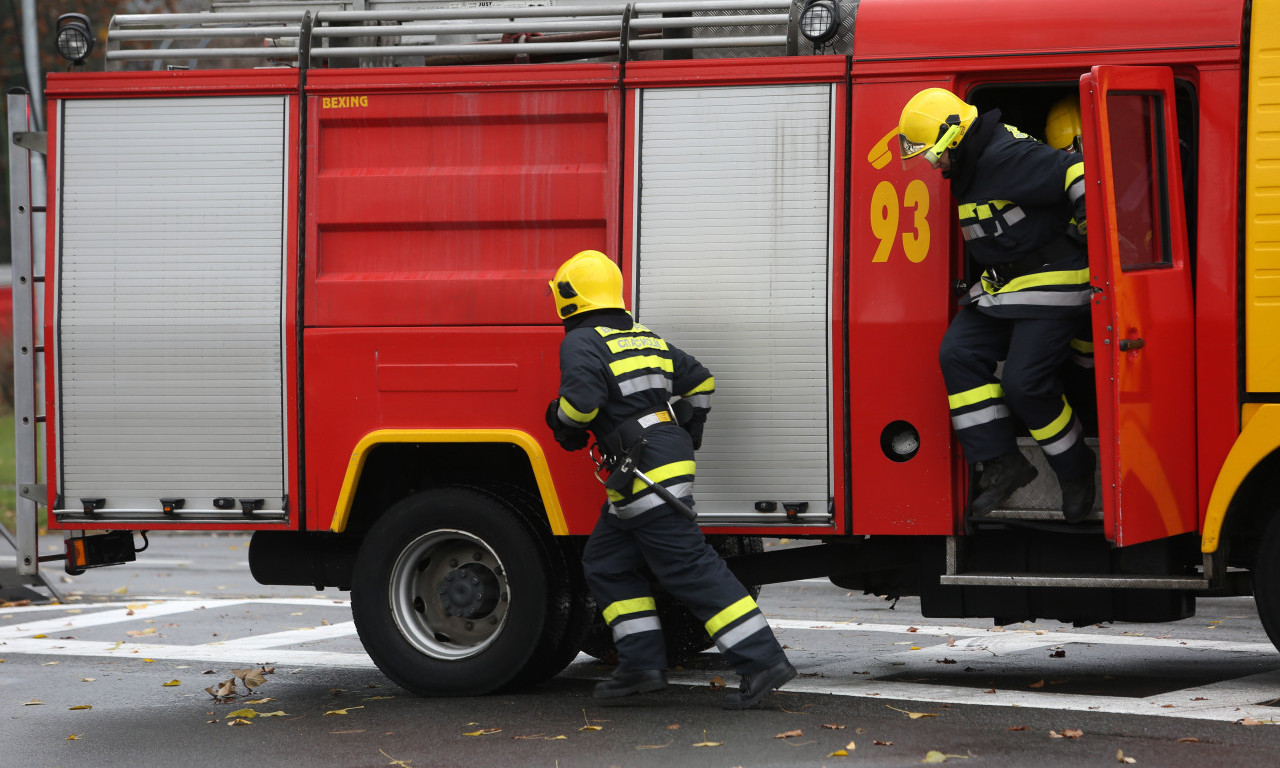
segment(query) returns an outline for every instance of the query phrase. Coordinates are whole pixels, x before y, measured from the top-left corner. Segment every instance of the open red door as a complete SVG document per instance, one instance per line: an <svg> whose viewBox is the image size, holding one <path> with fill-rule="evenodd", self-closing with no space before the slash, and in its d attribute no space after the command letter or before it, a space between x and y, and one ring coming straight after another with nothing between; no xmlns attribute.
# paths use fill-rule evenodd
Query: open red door
<svg viewBox="0 0 1280 768"><path fill-rule="evenodd" d="M1193 308L1173 79L1168 67L1097 67L1081 78L1080 90L1087 188L1091 282L1094 288L1093 318L1105 528L1108 538L1124 546L1195 530L1197 523Z"/></svg>

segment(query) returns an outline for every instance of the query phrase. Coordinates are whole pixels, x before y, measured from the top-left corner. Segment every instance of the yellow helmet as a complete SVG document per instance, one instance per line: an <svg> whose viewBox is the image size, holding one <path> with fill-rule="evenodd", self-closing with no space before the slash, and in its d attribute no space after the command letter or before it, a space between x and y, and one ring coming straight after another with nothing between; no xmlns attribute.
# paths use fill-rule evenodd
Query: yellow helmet
<svg viewBox="0 0 1280 768"><path fill-rule="evenodd" d="M1046 120L1045 131L1046 140L1048 144L1058 149L1077 149L1076 142L1081 138L1082 130L1079 97L1074 94L1063 98L1054 104L1050 109Z"/></svg>
<svg viewBox="0 0 1280 768"><path fill-rule="evenodd" d="M957 146L977 116L977 109L947 90L940 88L929 88L919 92L909 100L902 110L899 126L900 156L904 160L923 154L930 163L936 166L938 157L945 151Z"/></svg>
<svg viewBox="0 0 1280 768"><path fill-rule="evenodd" d="M623 309L622 276L617 266L604 254L595 250L586 250L576 254L561 265L549 284L561 319L565 319L587 311L610 308Z"/></svg>

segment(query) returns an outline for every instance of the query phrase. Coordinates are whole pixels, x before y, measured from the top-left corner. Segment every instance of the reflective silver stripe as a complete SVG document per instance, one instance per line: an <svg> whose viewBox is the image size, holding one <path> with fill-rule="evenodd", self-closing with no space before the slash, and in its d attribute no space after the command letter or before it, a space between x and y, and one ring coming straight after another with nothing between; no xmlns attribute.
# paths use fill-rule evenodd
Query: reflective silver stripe
<svg viewBox="0 0 1280 768"><path fill-rule="evenodd" d="M654 389L660 389L666 391L670 397L671 391L671 384L668 378L660 374L649 374L617 382L623 396L628 396L643 390Z"/></svg>
<svg viewBox="0 0 1280 768"><path fill-rule="evenodd" d="M610 503L609 511L622 519L627 519L666 503L662 498L650 489L646 490L629 501L621 503ZM677 498L691 497L693 493L694 482L691 481L670 486L664 486Z"/></svg>
<svg viewBox="0 0 1280 768"><path fill-rule="evenodd" d="M1069 199L1074 205L1085 193L1085 186L1083 176L1071 183L1067 190Z"/></svg>
<svg viewBox="0 0 1280 768"><path fill-rule="evenodd" d="M1078 440L1082 430L1079 420L1073 417L1074 423L1070 431L1048 443L1041 443L1042 449L1046 455L1058 455L1070 449Z"/></svg>
<svg viewBox="0 0 1280 768"><path fill-rule="evenodd" d="M612 636L615 642L629 635L645 632L658 631L662 629L660 621L656 616L646 616L616 621L611 626Z"/></svg>
<svg viewBox="0 0 1280 768"><path fill-rule="evenodd" d="M695 408L702 408L709 409L711 406L711 395L708 393L703 393L690 396L683 398Z"/></svg>
<svg viewBox="0 0 1280 768"><path fill-rule="evenodd" d="M991 422L999 419L1008 417L1012 414L1004 404L996 404L976 411L952 416L951 419L956 430L968 428Z"/></svg>
<svg viewBox="0 0 1280 768"><path fill-rule="evenodd" d="M739 624L719 634L715 639L715 644L722 653L742 642L752 635L763 629L769 629L768 623L762 614L757 612Z"/></svg>
<svg viewBox="0 0 1280 768"><path fill-rule="evenodd" d="M981 224L975 224L962 227L962 232L964 240L968 241L983 236L984 232L983 228Z"/></svg>
<svg viewBox="0 0 1280 768"><path fill-rule="evenodd" d="M557 409L558 420L564 424L572 427L581 428L585 428L589 422L585 423L576 421L562 409Z"/></svg>
<svg viewBox="0 0 1280 768"><path fill-rule="evenodd" d="M1076 291L1046 291L1028 290L1014 291L996 295L984 293L976 299L980 306L988 307L1006 305L1080 306L1088 305L1091 298L1092 291L1087 289Z"/></svg>
<svg viewBox="0 0 1280 768"><path fill-rule="evenodd" d="M1017 223L1025 218L1025 214L1020 207L1015 206L1005 211L1001 212L1005 224L1010 227Z"/></svg>

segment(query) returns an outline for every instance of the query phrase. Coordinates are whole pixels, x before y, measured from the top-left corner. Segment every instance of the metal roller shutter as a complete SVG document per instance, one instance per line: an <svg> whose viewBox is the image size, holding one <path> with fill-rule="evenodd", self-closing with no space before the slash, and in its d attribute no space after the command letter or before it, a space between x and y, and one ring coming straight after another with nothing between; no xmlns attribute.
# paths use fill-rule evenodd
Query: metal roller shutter
<svg viewBox="0 0 1280 768"><path fill-rule="evenodd" d="M63 102L60 161L56 326L60 489L68 509L79 509L81 497L106 498L105 516L146 516L159 510L161 497L185 498L184 515L241 517L240 509L214 510L214 497L263 498L267 517L282 509L286 490L284 391L282 358L287 98L281 96L219 97L198 98L83 100Z"/></svg>
<svg viewBox="0 0 1280 768"><path fill-rule="evenodd" d="M832 87L811 85L653 89L643 92L639 120L640 158L636 254L637 318L701 360L716 375L717 388L704 445L698 454L697 509L702 517L762 522L773 517L753 513L754 501L808 502L808 520L825 522L830 492L829 370L831 158Z"/></svg>

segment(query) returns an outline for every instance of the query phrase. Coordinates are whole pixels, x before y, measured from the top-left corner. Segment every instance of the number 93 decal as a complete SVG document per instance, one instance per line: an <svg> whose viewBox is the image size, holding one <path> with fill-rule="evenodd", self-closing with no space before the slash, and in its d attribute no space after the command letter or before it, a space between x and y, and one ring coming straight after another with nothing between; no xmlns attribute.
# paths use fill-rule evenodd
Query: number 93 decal
<svg viewBox="0 0 1280 768"><path fill-rule="evenodd" d="M929 189L923 180L915 179L908 183L901 197L893 183L886 180L879 183L873 193L870 208L870 230L879 241L872 262L887 262L900 232L902 248L910 262L919 263L926 258L930 245L930 232L926 217L929 209Z"/></svg>

